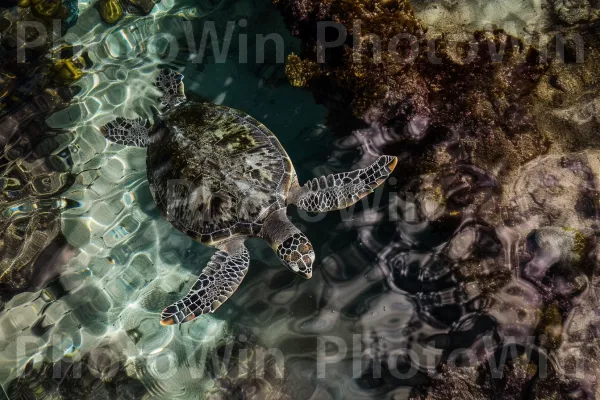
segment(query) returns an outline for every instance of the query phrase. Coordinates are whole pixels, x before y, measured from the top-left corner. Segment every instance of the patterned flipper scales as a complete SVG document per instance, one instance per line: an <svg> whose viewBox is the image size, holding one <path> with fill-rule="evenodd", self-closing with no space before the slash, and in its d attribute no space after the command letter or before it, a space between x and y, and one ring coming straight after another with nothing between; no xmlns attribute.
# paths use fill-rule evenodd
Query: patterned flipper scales
<svg viewBox="0 0 600 400"><path fill-rule="evenodd" d="M152 129L149 121L145 120L141 118L133 119L118 118L101 127L101 130L109 141L120 144L130 146L147 147L149 143L149 135Z"/></svg>
<svg viewBox="0 0 600 400"><path fill-rule="evenodd" d="M162 106L168 108L172 108L186 101L186 97L184 92L183 75L173 70L165 68L158 75L155 82L157 89L163 92L163 96L159 98Z"/></svg>
<svg viewBox="0 0 600 400"><path fill-rule="evenodd" d="M150 134L152 130L150 122L141 118L133 119L118 118L103 126L101 129L107 139L112 142L129 146L146 147L150 144ZM172 108L186 101L186 97L184 93L183 75L170 69L163 69L156 78L155 85L163 94L159 99L163 107L168 108Z"/></svg>
<svg viewBox="0 0 600 400"><path fill-rule="evenodd" d="M383 155L379 157L375 162L368 167L348 172L328 175L312 179L292 193L289 201L302 209L311 212L322 212L342 209L355 203L370 193L384 181L394 169L397 163L397 157Z"/></svg>
<svg viewBox="0 0 600 400"><path fill-rule="evenodd" d="M233 294L241 283L247 272L250 258L247 250L243 243L243 239L234 239L218 246L219 250L213 255L194 285L185 297L163 310L161 317L161 325L168 325L179 324L190 321L203 314L212 313Z"/></svg>

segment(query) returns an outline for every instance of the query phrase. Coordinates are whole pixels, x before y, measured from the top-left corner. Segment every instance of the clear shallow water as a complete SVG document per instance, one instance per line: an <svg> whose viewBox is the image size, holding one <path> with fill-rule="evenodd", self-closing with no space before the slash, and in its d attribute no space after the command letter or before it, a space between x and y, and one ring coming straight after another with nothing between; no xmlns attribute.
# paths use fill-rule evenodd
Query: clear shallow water
<svg viewBox="0 0 600 400"><path fill-rule="evenodd" d="M72 395L127 398L169 398L237 397L313 399L408 398L410 390L437 374L453 349L468 348L478 356L498 349L505 339L522 344L539 329L540 321L550 318L544 326L572 333L550 357L553 368L581 356L588 326L594 326L594 272L587 292L579 298L564 326L552 322L545 300L549 293L522 277L524 237L537 223L534 218L511 229L495 229L474 217L474 210L466 206L447 217L434 178L426 173L409 182L393 180L350 213L336 212L307 219L291 209L293 220L312 239L318 259L313 278L305 282L286 270L265 243L252 239L248 244L252 257L250 272L237 292L218 312L177 328L158 325L161 308L185 294L213 251L189 239L161 218L149 194L145 171L145 150L108 144L97 128L115 117L151 117L150 109L160 94L151 85L158 70L166 64L184 73L187 94L246 111L267 125L278 136L294 163L302 181L326 173L368 165L383 149L400 141L397 135L374 124L338 140L326 127L326 107L316 104L310 92L290 87L275 54L267 52L266 63L241 63L236 48L240 34L281 32L287 53L299 50L299 43L289 35L276 8L268 2L184 2L162 1L148 18L129 16L110 28L101 22L96 10L80 3L81 17L64 40L84 47L92 64L77 85L81 89L71 105L48 119L49 125L71 130L58 138L72 163L77 182L61 196L76 205L62 211L62 230L72 249L60 278L38 292L19 294L7 303L0 318L0 383L6 387L29 363L45 373L28 372L24 387L47 387L50 396L59 384ZM208 17L224 27L227 21L247 20L247 28L236 27L229 58L222 64L190 62L185 48L169 62L161 58L166 44L155 35L168 33L185 44L184 18L199 33ZM567 166L546 180L546 163L556 170L558 161L551 158L530 164L506 197L525 212L536 208L522 199L521 193L544 191L535 185L553 179L570 182L565 192L587 184ZM487 199L493 185L474 168L448 177L450 204L471 196ZM81 374L74 366L57 368L59 361L83 362ZM565 212L563 225L580 226L577 217ZM496 281L503 282L486 297L480 295ZM537 259L542 269L550 261ZM410 157L409 151L401 150L400 157ZM413 202L404 193L414 193ZM476 269L468 262L477 259Z"/></svg>
<svg viewBox="0 0 600 400"><path fill-rule="evenodd" d="M200 353L212 354L217 345L229 340L244 300L256 285L269 285L269 278L249 277L237 300L222 309L218 317L209 316L179 329L162 327L158 324L160 309L187 292L213 251L182 234L161 217L150 195L145 172L145 150L109 144L97 129L115 117L151 116L150 108L160 95L152 83L161 66L169 65L184 73L187 96L194 95L246 111L269 126L298 161L297 170L302 175L312 175L310 168L322 170L332 140L323 127L325 109L315 104L310 93L293 89L287 84L282 65L268 59L265 64L238 64L237 52L223 64L198 65L179 60L169 64L160 58L160 43L152 43L157 34L166 32L183 42L185 38L182 22L186 18L200 33L204 15L227 22L264 14L273 25L248 26L247 31L282 32L286 40L286 52L298 45L288 34L273 5L230 4L228 8L219 3L202 6L165 1L158 5L149 17L128 17L112 28L102 24L95 9L81 5L79 23L63 38L67 42L85 49L93 65L76 85L81 89L70 106L49 118L48 125L71 130L60 139L70 155L77 182L62 196L75 202L76 206L62 213L62 230L74 253L57 282L40 292L19 294L7 304L1 320L4 345L1 352L3 384L13 379L32 358L37 362L56 362L61 359L76 360L107 344L146 386L149 394L169 398L194 398L214 386L213 377L201 371L205 367ZM268 270L271 274L284 271L274 256L260 257L270 250L256 239L250 248L254 256L252 270ZM260 301L269 302L269 294L259 287ZM29 344L25 351L18 348L21 337ZM174 376L165 372L164 363L177 371ZM38 325L42 326L43 335L36 334ZM202 359L194 364L194 356Z"/></svg>

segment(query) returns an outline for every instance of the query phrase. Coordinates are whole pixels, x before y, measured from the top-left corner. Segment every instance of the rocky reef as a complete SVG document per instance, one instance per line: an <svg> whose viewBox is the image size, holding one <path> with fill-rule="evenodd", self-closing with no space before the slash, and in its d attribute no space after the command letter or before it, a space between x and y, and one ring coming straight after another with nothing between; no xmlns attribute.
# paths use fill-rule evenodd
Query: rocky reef
<svg viewBox="0 0 600 400"><path fill-rule="evenodd" d="M60 212L70 204L59 196L73 183L74 178L70 171L72 162L66 145L69 140L69 132L50 128L45 121L51 114L67 107L76 92L76 88L68 86L81 78L86 61L81 57L73 57L72 49L66 48L52 49L53 21L62 21L63 32L77 21L77 2L36 1L32 3L20 2L18 7L0 10L0 43L3 50L0 54L0 138L2 147L1 182L2 193L0 199L2 213L0 218L1 234L0 299L6 300L20 291L42 287L59 273L60 268L73 252L62 238ZM22 37L20 31L23 26L27 26Z"/></svg>
<svg viewBox="0 0 600 400"><path fill-rule="evenodd" d="M103 21L109 24L114 24L124 17L127 11L135 13L133 14L147 15L151 12L157 2L150 0L100 0L96 2L96 6Z"/></svg>
<svg viewBox="0 0 600 400"><path fill-rule="evenodd" d="M394 1L316 2L304 0L279 0L277 4L292 32L302 40L302 52L288 57L286 73L292 85L305 88L328 107L330 127L339 138L339 158L351 152L364 160L381 153L398 155L403 166L393 205L398 205L402 218L396 229L388 228L394 206L381 207L377 213L365 213L364 240L375 253L392 289L411 298L422 318L436 327L448 327L450 332L430 337L428 345L443 351L438 361L429 364L428 377L415 386L412 397L422 399L482 399L497 396L512 398L563 398L568 395L595 399L597 380L594 357L580 354L584 375L565 370L566 356L574 369L574 335L591 335L596 318L583 311L595 295L597 217L598 81L598 6L589 2L549 2L541 8L532 3L500 2L494 6L472 1L435 3ZM423 250L420 238L436 234L437 250ZM515 351L503 356L503 370L494 375L489 369L512 345ZM335 21L327 30L319 32L319 23ZM396 346L393 334L383 334L389 345ZM382 224L380 228L369 227L367 217ZM377 228L394 233L389 237L377 235ZM571 325L574 317L581 323L575 334ZM372 328L379 338L381 330L374 323ZM522 14L515 18L509 16L518 9Z"/></svg>

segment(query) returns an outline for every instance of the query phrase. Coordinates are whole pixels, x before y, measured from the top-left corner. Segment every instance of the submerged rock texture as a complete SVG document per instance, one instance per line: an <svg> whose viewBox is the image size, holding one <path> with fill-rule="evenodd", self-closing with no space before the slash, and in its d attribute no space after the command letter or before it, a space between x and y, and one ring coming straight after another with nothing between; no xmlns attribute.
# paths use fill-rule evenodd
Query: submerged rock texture
<svg viewBox="0 0 600 400"><path fill-rule="evenodd" d="M72 49L52 49L52 32L54 21L73 24L78 14L70 2L39 1L34 4L23 3L18 7L0 10L0 43L3 50L0 54L0 142L1 149L0 184L2 192L0 196L0 251L2 258L0 265L0 299L5 300L19 292L43 287L48 281L58 276L62 266L75 251L67 245L61 232L61 210L73 205L59 196L75 181L71 171L72 161L70 151L66 147L72 133L49 127L45 121L51 114L67 107L77 89L68 86L82 77L85 59L72 56Z"/></svg>
<svg viewBox="0 0 600 400"><path fill-rule="evenodd" d="M539 62L546 55L520 39L500 31L475 31L471 42L454 42L444 38L428 36L407 2L353 2L360 12L342 2L333 2L337 7L313 4L318 13L310 7L310 2L278 2L290 22L292 30L303 39L304 54L288 58L288 75L294 84L303 83L314 91L316 98L329 105L333 127L342 136L366 123L388 132L396 138L388 148L393 150L410 147L421 149L410 153L413 164L431 166L437 162L425 163L437 151L447 152L454 161L469 163L500 176L547 151L550 146L549 140L536 124L532 108L536 86L544 78L550 59ZM344 44L326 51L325 62L317 63L319 45L314 27L318 21L331 19L346 26L349 35ZM369 16L361 26L360 33L354 33L350 26L363 18L361 12ZM373 49L373 35L377 36L383 51ZM396 24L389 24L381 15L392 16ZM318 68L294 67L313 62ZM410 35L399 41L393 38L397 34ZM312 71L313 79L307 79L307 71Z"/></svg>
<svg viewBox="0 0 600 400"><path fill-rule="evenodd" d="M429 345L442 352L439 359L429 363L427 378L416 386L412 396L421 399L481 399L499 396L510 398L563 398L570 395L595 399L597 387L596 362L595 317L586 311L595 298L596 240L598 229L598 71L597 4L590 2L505 2L464 1L439 3L391 1L315 2L304 0L281 0L277 3L293 33L303 41L303 52L287 58L290 83L307 88L328 107L331 127L339 138L339 158L354 149L364 160L381 153L396 153L403 167L394 204L398 206L402 217L391 237L377 235L377 229L388 229L393 207L381 207L377 213L365 213L365 221L354 219L353 224L364 227L362 238L376 254L392 288L412 299L421 318L438 327L449 326L449 332L433 336ZM348 35L337 46L325 49L326 57L319 59L326 42L333 42L343 29L335 27L319 38L317 26L320 21L336 21L344 25ZM395 34L403 34L399 54L412 56L409 62L398 63L387 44ZM435 232L438 245L435 250L424 250L419 239ZM498 373L490 372L489 365L498 365L498 356L514 346ZM582 334L591 341L588 357L576 345ZM384 335L389 346L403 348L391 335ZM581 374L574 373L576 357L581 356ZM392 14L397 25L382 22ZM367 222L379 221L381 228L371 228ZM393 373L401 364L386 366ZM365 20L359 31L355 22ZM382 332L375 323L370 329Z"/></svg>

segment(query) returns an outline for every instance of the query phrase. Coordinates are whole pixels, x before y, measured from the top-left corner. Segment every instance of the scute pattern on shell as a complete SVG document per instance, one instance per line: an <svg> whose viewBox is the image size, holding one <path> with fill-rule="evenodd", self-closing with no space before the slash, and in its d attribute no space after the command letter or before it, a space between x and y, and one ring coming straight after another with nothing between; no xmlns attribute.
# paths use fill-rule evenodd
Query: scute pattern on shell
<svg viewBox="0 0 600 400"><path fill-rule="evenodd" d="M154 199L165 218L181 231L203 243L213 244L235 235L256 235L262 227L262 222L270 211L284 207L292 176L292 164L278 140L266 127L246 114L230 108L207 103L184 103L166 115L163 124L157 128L160 139L150 145L147 158L148 176Z"/></svg>

